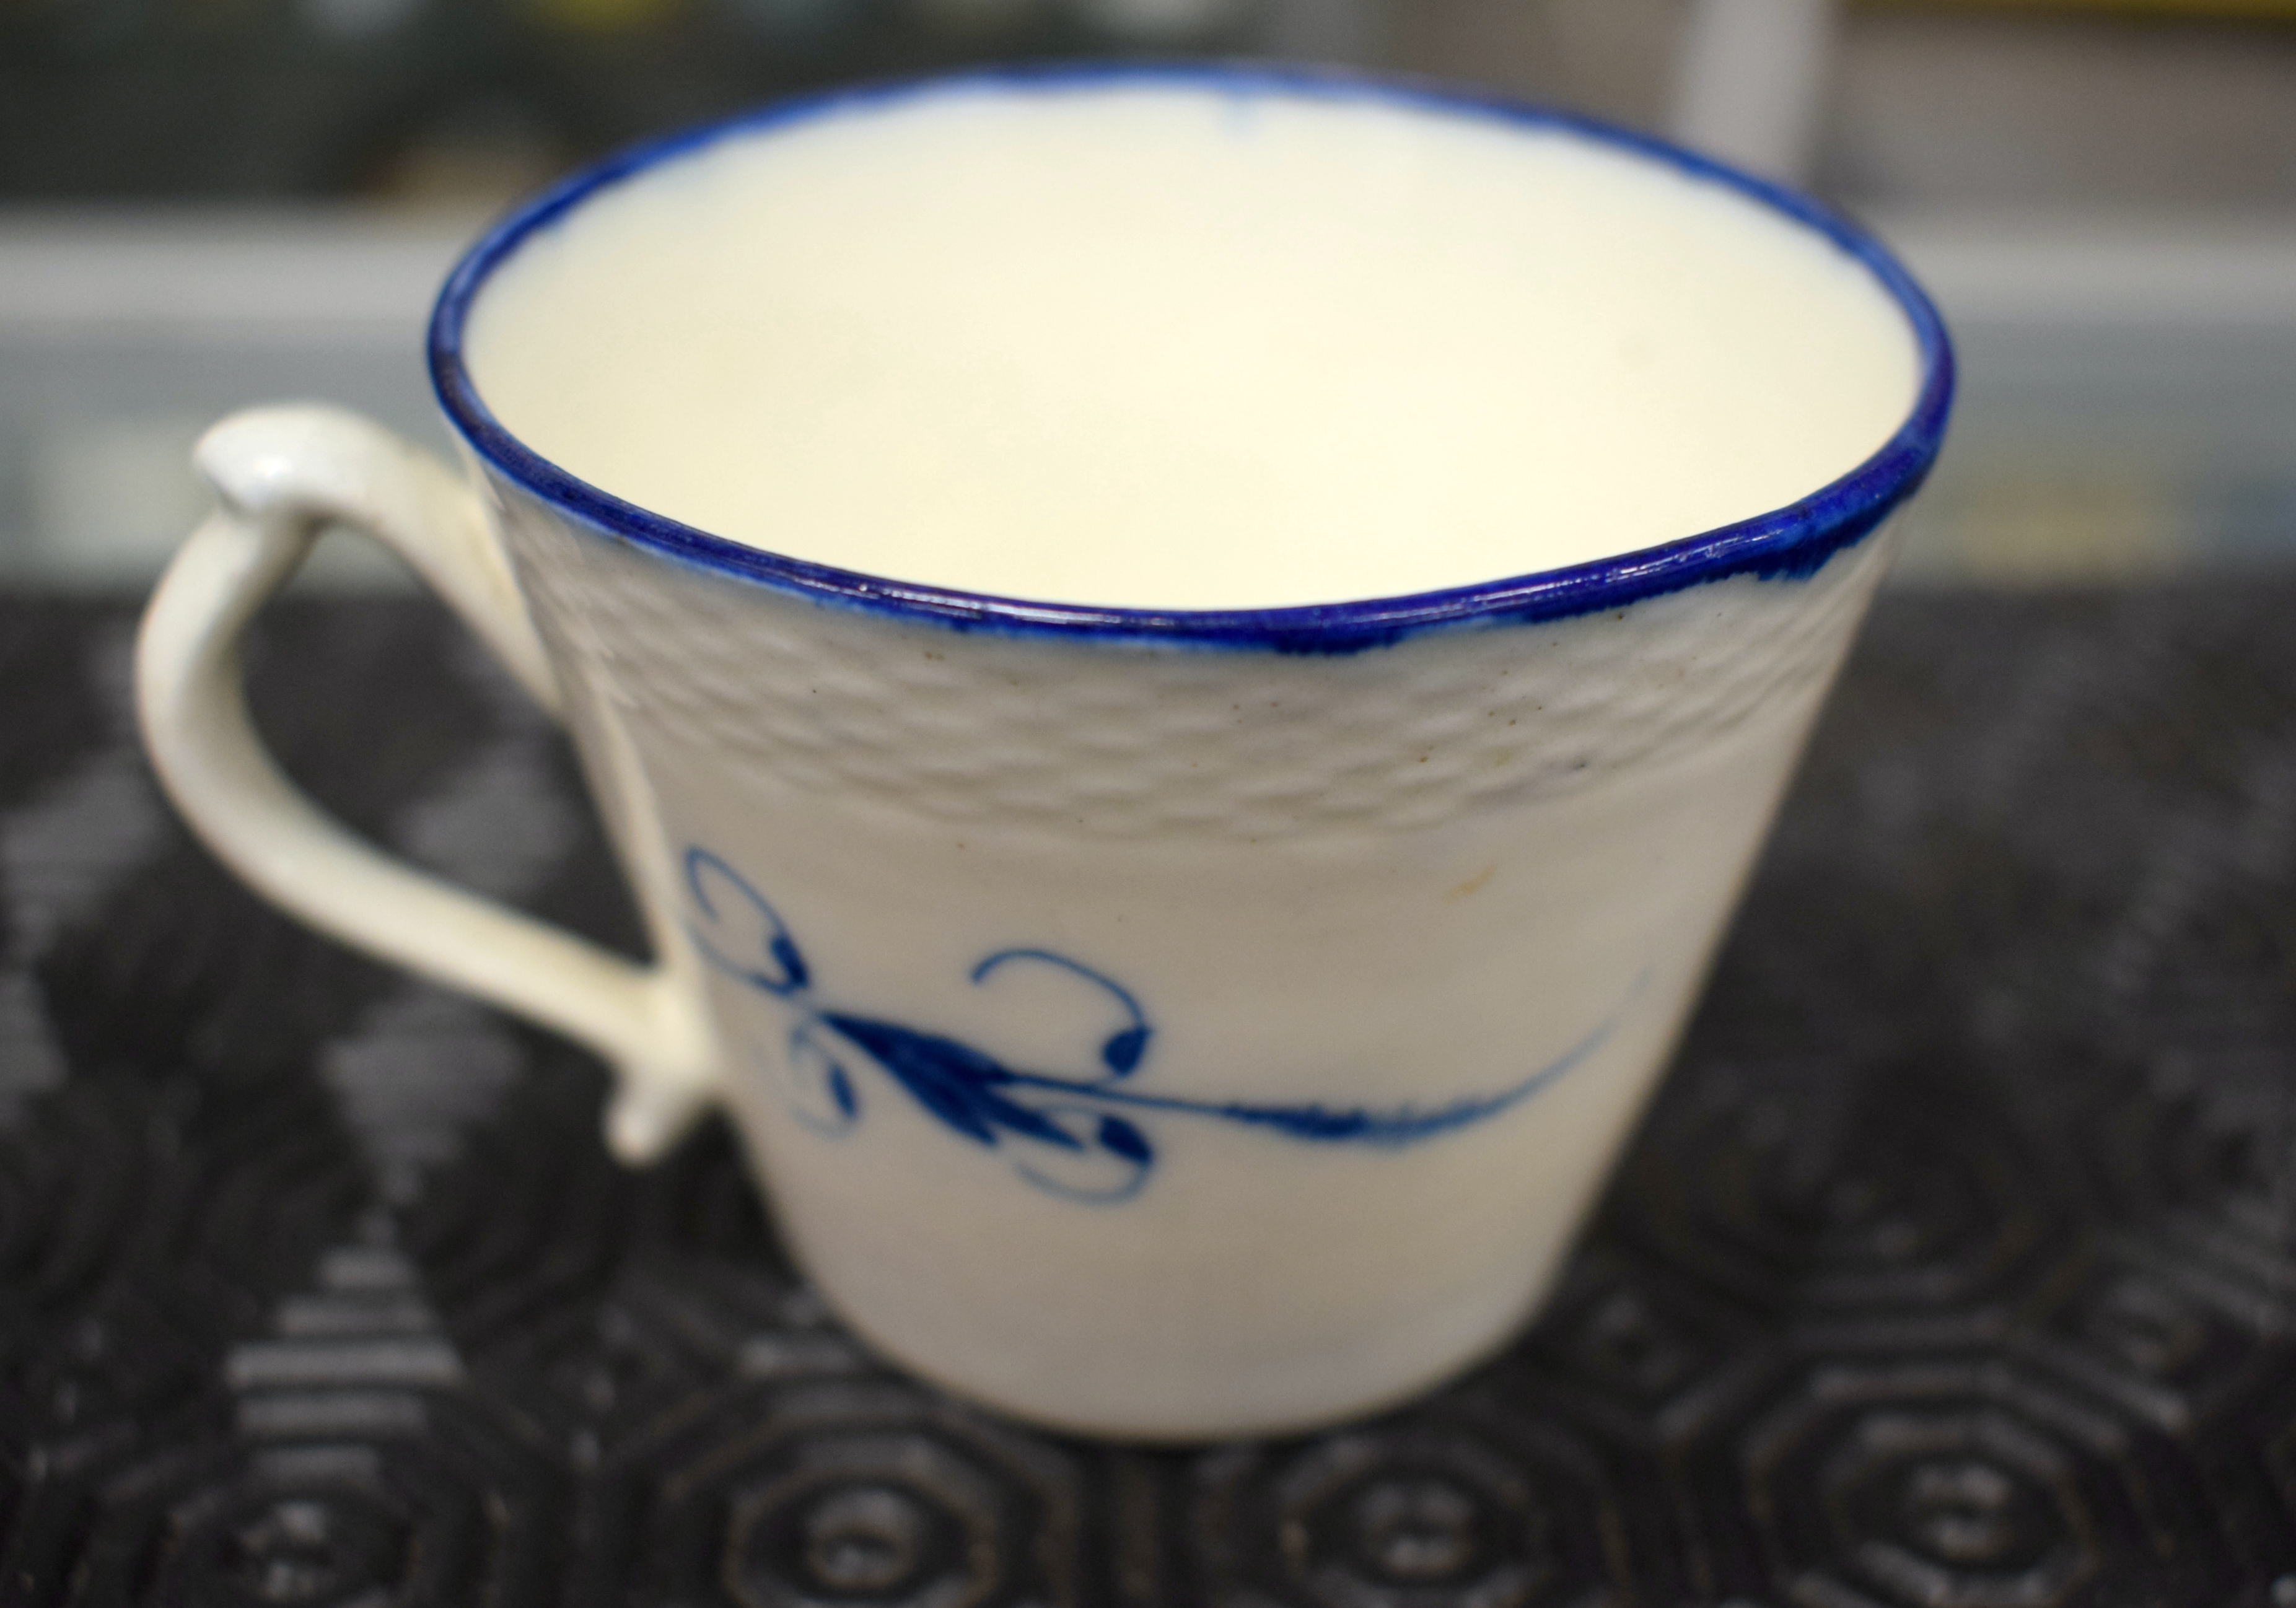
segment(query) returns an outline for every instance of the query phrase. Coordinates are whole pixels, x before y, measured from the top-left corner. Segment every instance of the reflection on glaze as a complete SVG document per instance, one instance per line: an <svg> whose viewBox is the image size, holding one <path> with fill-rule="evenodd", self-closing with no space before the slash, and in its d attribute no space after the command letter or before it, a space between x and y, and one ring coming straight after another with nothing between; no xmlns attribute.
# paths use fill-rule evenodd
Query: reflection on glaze
<svg viewBox="0 0 2296 1608"><path fill-rule="evenodd" d="M826 1005L815 996L810 968L775 907L720 856L699 846L687 849L683 871L692 914L687 931L701 955L722 972L751 989L781 1000L798 1015L788 1041L794 1112L811 1129L833 1136L856 1127L865 1110L852 1067L873 1066L949 1129L988 1148L1011 1148L1019 1176L1040 1188L1071 1199L1104 1203L1129 1199L1145 1185L1157 1153L1139 1120L1153 1115L1206 1118L1267 1129L1298 1142L1402 1148L1496 1116L1560 1079L1601 1046L1618 1020L1617 1011L1564 1054L1505 1089L1429 1108L1266 1104L1154 1094L1132 1084L1152 1044L1155 1030L1139 1003L1124 986L1078 961L1046 950L1020 947L992 953L972 968L970 981L980 987L1009 967L1035 967L1061 973L1105 1004L1109 1027L1095 1046L1089 1069L1063 1075L1016 1069L960 1040Z"/></svg>

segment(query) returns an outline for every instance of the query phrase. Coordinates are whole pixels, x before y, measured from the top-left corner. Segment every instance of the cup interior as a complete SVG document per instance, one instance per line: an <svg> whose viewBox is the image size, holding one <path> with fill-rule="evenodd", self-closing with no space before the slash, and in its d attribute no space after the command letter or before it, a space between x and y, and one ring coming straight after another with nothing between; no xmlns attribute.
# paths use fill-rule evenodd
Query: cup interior
<svg viewBox="0 0 2296 1608"><path fill-rule="evenodd" d="M1581 612L1728 574L1800 575L1874 528L1917 483L1936 452L1951 390L1951 353L1933 308L1881 247L1804 199L1634 134L1487 100L1348 78L1206 68L999 73L842 94L783 106L626 153L565 183L480 242L439 299L430 354L442 403L484 463L565 514L683 560L850 605L1011 630L1085 630L1341 652L1435 625Z"/></svg>

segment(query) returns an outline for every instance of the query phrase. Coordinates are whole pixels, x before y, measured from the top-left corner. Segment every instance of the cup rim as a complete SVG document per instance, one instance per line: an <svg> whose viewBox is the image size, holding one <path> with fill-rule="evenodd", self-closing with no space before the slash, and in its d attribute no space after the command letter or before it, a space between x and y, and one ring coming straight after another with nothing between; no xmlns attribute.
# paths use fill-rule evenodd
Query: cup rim
<svg viewBox="0 0 2296 1608"><path fill-rule="evenodd" d="M1808 578L1836 553L1862 540L1921 486L1941 446L1955 386L1954 350L1939 313L1913 278L1875 238L1806 195L1647 134L1474 90L1343 70L1214 62L1115 62L986 68L845 87L795 97L631 145L578 171L512 211L468 250L442 287L430 322L427 348L432 384L445 414L480 461L526 491L586 524L686 564L872 614L962 630L1321 654L1357 652L1439 628L1533 623L1600 611L1734 576L1775 580ZM1566 131L1727 188L1831 241L1871 272L1910 324L1923 374L1907 415L1886 442L1858 466L1797 502L1691 536L1586 562L1429 591L1332 603L1251 609L1159 610L1065 603L892 579L750 546L638 506L569 473L516 439L482 402L463 358L468 314L492 274L526 242L599 192L716 143L844 112L952 92L1023 93L1161 85L1373 105L1526 129Z"/></svg>

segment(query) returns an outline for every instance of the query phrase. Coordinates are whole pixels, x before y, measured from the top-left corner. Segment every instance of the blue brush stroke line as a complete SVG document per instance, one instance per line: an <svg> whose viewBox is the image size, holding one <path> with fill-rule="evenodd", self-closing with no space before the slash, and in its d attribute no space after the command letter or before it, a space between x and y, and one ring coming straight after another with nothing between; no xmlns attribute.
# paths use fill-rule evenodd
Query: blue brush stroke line
<svg viewBox="0 0 2296 1608"><path fill-rule="evenodd" d="M1181 1115L1210 1117L1273 1129L1301 1141L1398 1148L1464 1128L1501 1113L1554 1082L1594 1054L1615 1029L1616 1013L1569 1051L1509 1088L1425 1111L1406 1106L1386 1111L1360 1107L1334 1109L1317 1103L1290 1105L1212 1100L1143 1092L1128 1087L1015 1071L961 1043L845 1014L827 1013L821 1019L864 1050L941 1122L988 1146L996 1144L998 1127L1067 1150L1084 1148L1074 1137L1032 1109L993 1091L1026 1088L1061 1094L1082 1102Z"/></svg>
<svg viewBox="0 0 2296 1608"><path fill-rule="evenodd" d="M1136 1069L1144 1056L1152 1032L1144 1010L1130 991L1099 972L1072 959L1042 948L1026 948L1003 950L984 958L973 970L969 980L977 987L1006 964L1016 961L1032 961L1048 964L1090 982L1111 996L1129 1016L1128 1025L1103 1041L1100 1057L1113 1077L1126 1077Z"/></svg>
<svg viewBox="0 0 2296 1608"><path fill-rule="evenodd" d="M824 1012L820 1019L867 1054L930 1112L955 1130L985 1145L996 1145L998 1128L1060 1148L1082 1151L1083 1144L1034 1109L1007 1099L995 1090L1023 1084L1028 1079L981 1052L957 1040L847 1013ZM1089 1093L1101 1086L1055 1079L1049 1086Z"/></svg>
<svg viewBox="0 0 2296 1608"><path fill-rule="evenodd" d="M1281 1105L1193 1099L1017 1072L1006 1074L1013 1084L1062 1092L1137 1109L1214 1117L1277 1130L1291 1137L1314 1143L1357 1143L1396 1149L1458 1129L1502 1113L1555 1082L1594 1054L1615 1030L1615 1015L1564 1054L1511 1087L1486 1095L1466 1097L1428 1112L1405 1106L1383 1112L1364 1107L1332 1109L1320 1104Z"/></svg>

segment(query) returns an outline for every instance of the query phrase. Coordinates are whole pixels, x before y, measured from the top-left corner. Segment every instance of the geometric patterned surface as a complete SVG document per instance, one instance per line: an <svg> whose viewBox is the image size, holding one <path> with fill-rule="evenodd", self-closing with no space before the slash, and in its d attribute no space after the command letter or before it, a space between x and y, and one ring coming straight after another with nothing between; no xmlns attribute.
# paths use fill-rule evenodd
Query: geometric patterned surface
<svg viewBox="0 0 2296 1608"><path fill-rule="evenodd" d="M996 821L1061 842L1107 838L1256 842L1363 831L1403 832L1575 793L1607 779L1702 753L1725 735L1804 707L1832 675L1888 560L1887 537L1861 543L1812 574L1775 585L1742 574L1643 601L1614 619L1602 610L1518 629L1441 629L1379 652L1381 626L1334 626L1276 652L1164 652L1144 675L1136 652L984 630L967 633L955 653L944 626L817 605L765 587L727 585L710 570L582 531L540 500L500 480L503 536L526 576L536 623L573 665L576 705L594 700L658 737L654 756L699 756L738 783L950 823Z"/></svg>
<svg viewBox="0 0 2296 1608"><path fill-rule="evenodd" d="M783 1262L716 1125L644 1174L616 1168L597 1136L603 1074L569 1046L353 957L265 910L197 849L149 788L125 716L126 609L17 601L0 605L0 1604L877 1605L1234 1604L1235 1608L2288 1608L2296 1603L2296 586L2246 584L2087 596L1885 595L1824 724L1686 1047L1548 1313L1500 1358L1406 1410L1312 1438L1174 1451L1100 1446L1022 1431L891 1374L842 1334ZM258 715L298 775L365 832L611 942L633 931L560 742L428 604L361 600L275 608L250 651Z"/></svg>

